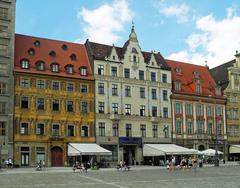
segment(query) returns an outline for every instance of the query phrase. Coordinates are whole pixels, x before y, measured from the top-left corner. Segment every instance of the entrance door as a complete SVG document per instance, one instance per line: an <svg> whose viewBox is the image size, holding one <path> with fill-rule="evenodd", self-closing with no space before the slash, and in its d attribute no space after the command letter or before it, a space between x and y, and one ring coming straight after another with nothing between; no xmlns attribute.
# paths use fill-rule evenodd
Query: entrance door
<svg viewBox="0 0 240 188"><path fill-rule="evenodd" d="M53 147L51 150L51 162L52 166L62 166L63 164L63 152L61 148L59 147Z"/></svg>
<svg viewBox="0 0 240 188"><path fill-rule="evenodd" d="M21 153L21 166L29 166L29 153Z"/></svg>
<svg viewBox="0 0 240 188"><path fill-rule="evenodd" d="M133 165L134 162L132 161L137 159L135 159L135 152L136 146L132 145L125 145L124 148L124 161L129 165Z"/></svg>

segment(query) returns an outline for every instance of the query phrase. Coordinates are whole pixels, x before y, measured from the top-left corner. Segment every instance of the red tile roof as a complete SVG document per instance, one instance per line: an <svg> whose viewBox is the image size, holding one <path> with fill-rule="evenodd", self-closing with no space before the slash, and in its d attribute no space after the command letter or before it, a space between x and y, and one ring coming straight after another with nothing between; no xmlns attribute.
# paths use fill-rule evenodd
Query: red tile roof
<svg viewBox="0 0 240 188"><path fill-rule="evenodd" d="M172 82L179 81L181 84L181 91L175 90L174 83L172 89L174 93L178 93L194 95L209 96L217 97L219 98L223 98L223 96L222 95L218 96L216 95L215 90L216 86L217 86L214 80L209 71L208 67L191 64L186 63L172 60L166 60L166 63L171 67L172 77ZM202 92L200 94L196 93L195 88L195 81L196 79L194 75L194 71L199 73L199 78L201 86L201 90ZM177 73L176 69L181 69L181 73Z"/></svg>
<svg viewBox="0 0 240 188"><path fill-rule="evenodd" d="M78 78L92 80L94 79L85 46L82 44L73 43L42 38L23 35L15 34L15 56L14 71L18 72L22 72L38 74L50 75L67 77L72 78ZM45 71L37 71L35 63L40 60L45 62ZM30 63L29 69L22 69L20 62L23 59L27 59ZM53 63L59 63L59 72L51 72L51 66L49 66ZM66 65L73 65L73 74L66 73L65 68ZM80 67L87 67L87 75L85 76L80 75ZM30 48L34 50L34 55L30 55L28 52ZM76 56L76 60L71 60L70 56L73 54L77 55ZM37 41L41 42L39 46L33 45ZM55 52L55 56L50 54L49 56L50 52ZM63 45L67 45L67 49L64 49Z"/></svg>

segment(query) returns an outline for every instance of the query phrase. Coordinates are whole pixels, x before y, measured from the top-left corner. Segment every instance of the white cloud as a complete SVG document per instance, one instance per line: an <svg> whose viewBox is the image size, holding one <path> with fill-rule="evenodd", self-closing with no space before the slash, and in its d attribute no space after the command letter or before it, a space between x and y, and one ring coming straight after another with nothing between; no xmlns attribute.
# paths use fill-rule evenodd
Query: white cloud
<svg viewBox="0 0 240 188"><path fill-rule="evenodd" d="M179 23L183 23L188 21L188 19L189 7L187 5L183 4L179 5L174 5L166 7L161 7L160 5L160 13L164 14L165 16L170 17L175 16L177 18L177 22Z"/></svg>
<svg viewBox="0 0 240 188"><path fill-rule="evenodd" d="M229 13L230 9L227 9L227 17L221 20L216 20L212 14L205 16L201 18L196 21L196 28L200 31L197 33L191 33L186 40L187 45L188 43L188 48L179 52L175 52L168 57L176 60L183 60L191 63L203 65L206 59L210 68L214 67L231 60L234 58L235 51L240 49L240 17L233 14L234 13ZM179 57L177 56L179 53Z"/></svg>
<svg viewBox="0 0 240 188"><path fill-rule="evenodd" d="M120 36L119 32L123 31L124 29L124 23L132 21L133 16L132 11L129 9L128 4L126 0L115 0L110 4L104 4L97 8L98 9L90 10L84 8L83 7L81 11L79 11L77 17L82 20L86 23L86 27L83 28L84 33L86 36L91 41L108 44L112 44L117 42L119 40Z"/></svg>

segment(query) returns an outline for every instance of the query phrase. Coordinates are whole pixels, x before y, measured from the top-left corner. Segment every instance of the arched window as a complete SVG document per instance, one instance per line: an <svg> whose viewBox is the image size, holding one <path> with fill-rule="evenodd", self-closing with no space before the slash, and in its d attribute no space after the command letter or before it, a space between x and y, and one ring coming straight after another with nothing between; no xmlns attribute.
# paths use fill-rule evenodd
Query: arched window
<svg viewBox="0 0 240 188"><path fill-rule="evenodd" d="M24 69L29 69L29 60L25 59L22 59L20 62L21 68Z"/></svg>
<svg viewBox="0 0 240 188"><path fill-rule="evenodd" d="M36 68L38 71L42 71L45 70L45 62L40 60L36 62Z"/></svg>
<svg viewBox="0 0 240 188"><path fill-rule="evenodd" d="M51 66L51 71L54 72L59 72L59 64L57 63L52 63Z"/></svg>
<svg viewBox="0 0 240 188"><path fill-rule="evenodd" d="M73 74L73 65L66 65L65 68L66 73L71 74Z"/></svg>
<svg viewBox="0 0 240 188"><path fill-rule="evenodd" d="M53 51L49 52L49 56L54 57L56 57L56 52L52 50Z"/></svg>

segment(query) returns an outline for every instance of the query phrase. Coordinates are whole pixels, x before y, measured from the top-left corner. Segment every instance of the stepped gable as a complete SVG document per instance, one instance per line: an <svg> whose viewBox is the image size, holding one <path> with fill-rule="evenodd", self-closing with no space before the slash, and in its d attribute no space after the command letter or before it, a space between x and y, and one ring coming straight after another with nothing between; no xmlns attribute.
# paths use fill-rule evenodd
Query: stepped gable
<svg viewBox="0 0 240 188"><path fill-rule="evenodd" d="M14 71L18 72L22 72L47 75L62 76L67 77L87 79L92 80L94 79L91 66L89 62L88 57L85 46L81 44L74 43L62 41L43 38L24 35L19 34L15 34L15 56ZM45 69L40 71L36 69L36 62L43 61ZM51 67L51 63L57 63L59 66L59 72L52 72ZM29 61L29 68L24 68L26 69L21 68L21 63L20 63L23 59ZM79 67L83 67L87 68L87 75L80 75ZM73 66L73 72L70 74L66 72L66 66Z"/></svg>

